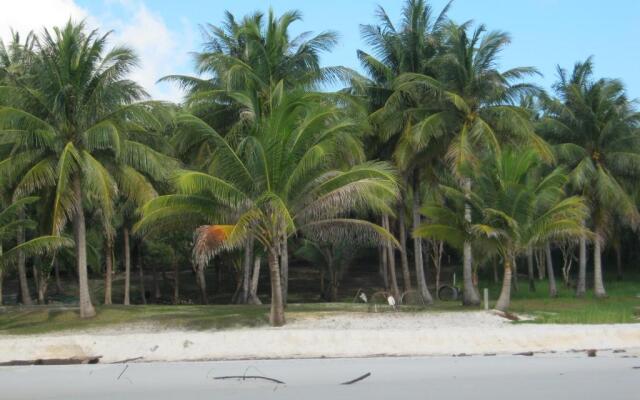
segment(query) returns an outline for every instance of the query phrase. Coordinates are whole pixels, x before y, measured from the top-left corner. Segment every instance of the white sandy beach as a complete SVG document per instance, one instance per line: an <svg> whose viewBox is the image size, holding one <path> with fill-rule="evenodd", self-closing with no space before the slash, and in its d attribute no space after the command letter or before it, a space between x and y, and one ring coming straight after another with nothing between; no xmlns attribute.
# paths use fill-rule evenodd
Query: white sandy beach
<svg viewBox="0 0 640 400"><path fill-rule="evenodd" d="M640 354L640 324L596 325L559 325L515 324L490 312L454 312L450 313L398 313L370 314L364 313L334 314L294 319L282 328L263 327L231 329L216 331L161 330L153 326L139 326L103 329L86 332L65 332L43 335L0 336L0 361L102 356L101 362L114 362L129 359L144 361L164 361L336 357L411 356L473 354L566 351L590 349L625 349L634 354Z"/></svg>

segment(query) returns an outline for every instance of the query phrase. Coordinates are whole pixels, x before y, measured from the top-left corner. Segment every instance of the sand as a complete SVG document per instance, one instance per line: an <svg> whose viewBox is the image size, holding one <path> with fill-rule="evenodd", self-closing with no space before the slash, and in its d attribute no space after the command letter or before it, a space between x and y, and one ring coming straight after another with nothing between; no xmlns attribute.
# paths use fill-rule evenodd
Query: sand
<svg viewBox="0 0 640 400"><path fill-rule="evenodd" d="M634 353L640 353L640 324L580 325L516 324L491 312L473 312L411 313L349 313L317 315L290 320L286 326L280 328L264 327L203 331L163 330L153 326L135 326L93 330L86 332L62 332L44 335L0 336L0 361L97 356L102 356L101 362L114 362L135 358L141 361L175 361L339 357L401 356L420 356L472 354L510 354L522 352L560 352L589 349L626 349Z"/></svg>

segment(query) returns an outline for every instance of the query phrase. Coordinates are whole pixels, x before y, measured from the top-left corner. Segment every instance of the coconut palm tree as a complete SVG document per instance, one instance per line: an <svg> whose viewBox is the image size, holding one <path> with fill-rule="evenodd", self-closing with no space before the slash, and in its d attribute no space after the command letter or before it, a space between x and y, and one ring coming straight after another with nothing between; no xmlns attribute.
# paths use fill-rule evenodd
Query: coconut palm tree
<svg viewBox="0 0 640 400"><path fill-rule="evenodd" d="M366 210L378 213L390 211L388 205L397 197L397 185L394 172L389 165L379 162L345 164L345 155L356 151L353 133L359 129L358 124L345 117L343 110L326 101L327 95L285 90L282 81L269 96L270 114L260 114L254 111L254 103L248 101L243 105L255 118L252 131L235 149L219 134L203 121L192 115L181 115L178 122L181 129L198 130L215 142L215 158L207 172L181 171L175 180L178 194L158 197L143 208L143 217L136 229L142 232L180 225L194 228L200 225L195 234L194 257L202 265L221 250L241 247L252 237L264 247L269 266L271 286L271 324L278 326L285 323L280 274L279 256L283 242L297 232L313 240L375 241L392 240L382 228L367 221L350 218L352 212Z"/></svg>
<svg viewBox="0 0 640 400"><path fill-rule="evenodd" d="M21 243L7 250L4 249L3 243L15 237L17 232L35 228L35 222L26 218L22 217L27 206L38 201L38 197L25 197L5 206L5 203L0 203L3 207L0 210L0 305L2 301L2 287L4 271L19 259L28 256L36 256L54 252L62 246L72 247L73 241L67 238L53 235L36 237L28 241Z"/></svg>
<svg viewBox="0 0 640 400"><path fill-rule="evenodd" d="M509 34L497 31L486 32L486 26L480 25L470 34L471 22L460 25L449 23L446 28L446 37L442 54L437 61L438 69L437 78L423 74L405 73L394 82L394 93L387 101L387 107L394 108L401 104L407 96L422 96L429 92L441 102L437 107L429 109L428 113L421 109L415 110L423 117L405 133L401 147L417 153L428 150L440 153L432 157L445 160L467 194L471 196L471 176L479 164L480 155L488 151L499 152L501 141L515 141L532 146L548 158L553 157L545 143L534 131L526 111L514 104L524 94L536 93L538 89L533 85L522 83L521 79L537 72L533 67L519 67L504 71L497 70L497 57L510 41ZM465 242L463 249L463 277L464 283L463 300L464 304L477 305L481 301L472 280L472 258L471 243ZM468 206L464 211L467 222L471 222L471 211Z"/></svg>
<svg viewBox="0 0 640 400"><path fill-rule="evenodd" d="M360 29L362 38L373 49L373 55L358 49L358 57L368 76L354 79L351 86L352 93L362 97L367 101L372 117L374 136L369 139L374 150L369 152L372 157L393 161L402 172L403 185L402 198L397 207L397 212L403 282L405 292L411 288L409 268L407 259L405 201L409 199L409 189L413 192L412 217L414 228L420 223L419 206L420 170L425 158L411 151L413 148L404 148L401 154L398 148L398 143L403 131L416 122L417 109L427 110L434 100L433 96L404 96L401 103L392 108L383 106L392 93L395 80L403 73L417 73L431 76L435 74L434 61L442 45L441 39L451 1L436 16L432 7L425 0L408 0L403 4L401 22L394 25L384 8L379 6L376 13L379 23L375 25L362 25ZM422 242L420 238L413 238L415 267L418 291L424 303L429 304L433 301L425 280L422 253ZM391 268L392 291L397 296L397 287L394 268ZM394 256L386 247L381 254L395 264Z"/></svg>
<svg viewBox="0 0 640 400"><path fill-rule="evenodd" d="M47 187L55 187L52 214L53 234L61 233L68 220L72 222L79 282L80 317L89 317L95 315L89 292L87 266L85 208L98 209L104 221L110 221L114 212L113 201L117 193L116 179L110 172L112 165L125 165L152 175L162 170L166 157L135 140L146 131L145 127L157 123L151 110L155 103L136 103L147 95L140 86L125 77L139 60L129 48L117 47L107 51L109 33L100 36L97 31L87 31L83 22L77 24L69 22L62 27L46 30L35 41L36 56L27 79L0 87L0 131L5 141L13 144L12 155L6 160L21 177L15 188L19 194L25 195Z"/></svg>
<svg viewBox="0 0 640 400"><path fill-rule="evenodd" d="M266 15L258 11L239 20L227 11L221 27L209 25L205 28L204 50L196 55L197 77L172 75L162 79L175 82L187 90L186 105L189 112L199 117L222 135L229 138L230 143L235 146L252 131L252 119L244 104L248 101L253 103L252 112L259 116L271 113L269 101L271 94L278 84L282 84L283 90L317 90L324 84L348 77L353 73L345 67L320 67L320 54L329 50L337 43L337 34L328 30L312 37L308 32L292 38L290 31L292 24L301 20L301 14L297 11L289 11L278 17L271 11ZM188 165L205 170L213 156L212 143L207 135L199 135L197 130L178 130L173 139L178 155L189 161ZM248 299L248 276L251 265L249 243L245 249L244 276L242 299ZM288 251L284 248L280 255L282 259L282 281L285 303L288 290Z"/></svg>
<svg viewBox="0 0 640 400"><path fill-rule="evenodd" d="M503 286L495 309L506 311L510 303L512 271L517 257L525 254L532 248L543 246L551 240L574 240L587 233L582 223L589 213L584 198L577 196L566 197L564 188L568 179L561 166L546 175L540 173L540 157L532 150L507 150L496 158L485 159L481 173L474 180L474 190L472 194L454 187L444 188L449 201L458 206L454 208L435 204L424 208L424 212L432 221L421 226L416 233L422 236L439 238L460 247L471 238L487 253L495 252L502 258L504 269ZM459 209L468 206L472 211L475 220L471 224L466 218L461 222Z"/></svg>
<svg viewBox="0 0 640 400"><path fill-rule="evenodd" d="M553 86L559 99L545 97L546 117L542 127L555 146L559 159L571 169L570 178L573 190L587 198L591 211L590 223L595 234L593 250L594 268L594 290L597 297L606 297L602 274L601 251L612 232L614 219L618 218L633 227L640 221L640 216L628 187L640 177L640 137L637 132L640 125L640 113L633 109L633 104L626 96L624 87L620 81L608 79L593 80L593 63L590 57L584 62L577 62L571 74L562 68L558 68L559 81ZM580 268L577 295L581 296L585 293L586 259L586 240L580 240Z"/></svg>

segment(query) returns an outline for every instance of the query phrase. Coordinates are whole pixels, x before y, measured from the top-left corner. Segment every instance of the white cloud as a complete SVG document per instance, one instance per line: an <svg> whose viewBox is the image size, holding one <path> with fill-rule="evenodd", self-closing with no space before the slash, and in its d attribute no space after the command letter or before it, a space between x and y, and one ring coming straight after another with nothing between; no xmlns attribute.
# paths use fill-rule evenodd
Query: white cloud
<svg viewBox="0 0 640 400"><path fill-rule="evenodd" d="M30 31L37 33L41 32L43 27L50 28L54 26L64 24L70 17L74 20L78 21L88 17L88 13L83 9L75 4L73 0L22 0L18 1L3 1L0 11L0 37L4 40L10 37L10 29L12 28L24 35Z"/></svg>
<svg viewBox="0 0 640 400"><path fill-rule="evenodd" d="M50 27L63 24L70 18L76 21L85 19L90 27L97 27L102 33L112 29L111 45L125 45L135 50L141 60L141 65L129 77L141 84L150 94L155 99L174 101L179 101L182 94L178 88L168 83L156 84L157 80L166 75L187 71L190 64L190 59L187 53L194 48L195 36L192 24L186 20L182 20L178 31L170 29L160 15L148 9L143 0L105 0L106 10L104 14L92 15L72 0L17 0L3 3L0 13L0 38L5 40L9 38L11 28L23 33L33 30L39 34L43 27Z"/></svg>

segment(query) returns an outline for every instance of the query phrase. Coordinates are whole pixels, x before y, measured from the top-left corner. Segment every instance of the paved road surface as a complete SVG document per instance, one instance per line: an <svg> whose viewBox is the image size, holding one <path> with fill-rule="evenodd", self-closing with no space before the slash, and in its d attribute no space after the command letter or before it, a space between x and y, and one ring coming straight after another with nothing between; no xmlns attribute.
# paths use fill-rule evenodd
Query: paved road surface
<svg viewBox="0 0 640 400"><path fill-rule="evenodd" d="M565 399L640 400L640 358L609 353L588 359L584 353L559 355L446 357L281 360L168 363L139 363L99 365L0 367L0 399L151 399L155 400L174 399L293 399L297 400L372 399L481 399L538 400ZM283 384L260 379L214 379L218 377L235 375L262 376L280 380ZM357 378L367 373L372 375L350 385L339 384Z"/></svg>

